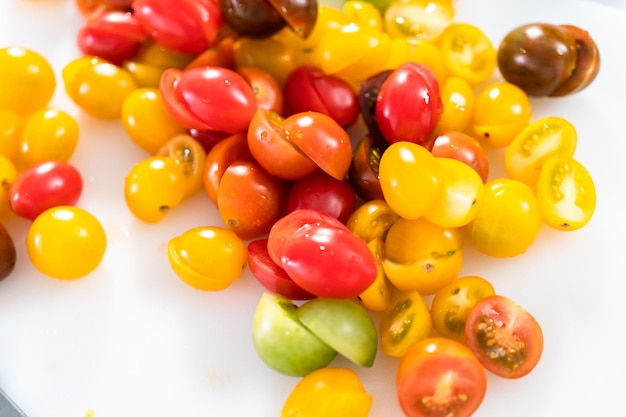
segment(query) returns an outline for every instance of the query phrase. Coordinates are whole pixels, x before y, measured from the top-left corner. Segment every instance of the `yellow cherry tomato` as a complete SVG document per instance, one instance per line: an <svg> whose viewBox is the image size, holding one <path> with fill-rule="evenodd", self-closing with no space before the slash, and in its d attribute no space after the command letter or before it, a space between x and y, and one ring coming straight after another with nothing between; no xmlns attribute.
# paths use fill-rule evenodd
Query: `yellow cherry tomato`
<svg viewBox="0 0 626 417"><path fill-rule="evenodd" d="M544 163L548 158L559 156L573 156L577 145L577 132L574 126L568 121L560 117L544 117L528 125L517 134L506 150L505 157L505 166L507 173L511 178L519 180L533 187L538 179Z"/></svg>
<svg viewBox="0 0 626 417"><path fill-rule="evenodd" d="M469 125L473 115L475 96L473 87L464 79L456 76L449 76L444 82L442 86L440 95L443 105L444 110L433 133L434 136L450 131L464 131Z"/></svg>
<svg viewBox="0 0 626 417"><path fill-rule="evenodd" d="M133 214L141 220L150 223L155 223L163 219L168 212L180 204L184 197L186 178L183 165L176 159L166 156L154 156L141 161L135 164L125 179L124 195L128 207Z"/></svg>
<svg viewBox="0 0 626 417"><path fill-rule="evenodd" d="M13 161L17 159L19 151L19 142L22 128L26 118L21 116L14 111L6 109L0 109L0 155L2 155Z"/></svg>
<svg viewBox="0 0 626 417"><path fill-rule="evenodd" d="M416 343L429 337L432 331L432 324L431 315L427 304L424 298L419 292L414 290L406 291L395 290L389 307L383 312L380 318L380 336L381 350L386 354L393 357L401 357Z"/></svg>
<svg viewBox="0 0 626 417"><path fill-rule="evenodd" d="M359 0L347 0L344 4L342 9L344 13L351 21L368 26L376 30L381 31L383 30L383 23L380 11L370 2Z"/></svg>
<svg viewBox="0 0 626 417"><path fill-rule="evenodd" d="M411 220L405 219L398 219L390 228L385 239L385 246L383 264L384 271L391 284L402 291L415 290L426 296L434 293L457 277L462 267L464 255L461 233L458 228L447 228L434 225L423 218Z"/></svg>
<svg viewBox="0 0 626 417"><path fill-rule="evenodd" d="M346 225L350 231L357 235L364 241L369 242L375 239L384 237L391 226L399 217L384 200L369 200L358 207L347 220Z"/></svg>
<svg viewBox="0 0 626 417"><path fill-rule="evenodd" d="M212 226L204 226L191 229L170 240L168 244L168 259L173 270L182 281L194 288L207 291L217 291L225 289L241 276L243 269L247 261L247 249L245 243L233 232L222 227Z"/></svg>
<svg viewBox="0 0 626 417"><path fill-rule="evenodd" d="M195 139L187 134L179 134L170 139L159 149L158 154L162 156L168 156L179 161L183 168L186 180L184 190L184 198L190 197L203 187L203 174L206 158L206 152L201 144Z"/></svg>
<svg viewBox="0 0 626 417"><path fill-rule="evenodd" d="M56 88L56 80L54 71L49 62L38 52L17 46L0 47L0 109L6 109L22 115L27 115L47 105L52 97Z"/></svg>
<svg viewBox="0 0 626 417"><path fill-rule="evenodd" d="M383 269L382 265L384 246L384 241L380 236L368 242L367 246L374 255L377 262L377 274L374 282L362 293L358 297L358 301L366 308L371 311L383 311L387 309L390 304L393 288L386 276Z"/></svg>
<svg viewBox="0 0 626 417"><path fill-rule="evenodd" d="M5 156L0 154L0 217L11 212L11 206L10 199L8 195L8 188L16 179L18 175L18 171L14 163L10 159Z"/></svg>
<svg viewBox="0 0 626 417"><path fill-rule="evenodd" d="M185 133L186 129L175 121L165 106L161 94L157 88L139 88L129 94L124 101L121 111L121 118L124 129L132 141L146 151L153 155L169 140L176 135Z"/></svg>
<svg viewBox="0 0 626 417"><path fill-rule="evenodd" d="M475 138L484 145L494 148L501 148L510 144L518 133L529 124L532 114L531 104L528 95L520 88L508 82L496 82L489 85L479 92L475 99L473 117L469 129Z"/></svg>
<svg viewBox="0 0 626 417"><path fill-rule="evenodd" d="M447 67L451 74L464 79L473 85L486 81L492 76L497 65L497 54L495 49L490 40L482 30L474 25L466 23L454 23L447 26L443 32L438 42Z"/></svg>
<svg viewBox="0 0 626 417"><path fill-rule="evenodd" d="M383 69L394 69L406 62L415 62L427 66L433 73L440 84L444 82L449 75L441 52L439 48L431 42L427 41L419 41L409 38L392 38L389 45L389 55L386 63Z"/></svg>
<svg viewBox="0 0 626 417"><path fill-rule="evenodd" d="M481 252L492 257L512 257L525 253L535 241L541 229L542 219L539 203L532 189L523 182L507 178L493 179L486 183L483 201L474 220L465 227L469 241Z"/></svg>
<svg viewBox="0 0 626 417"><path fill-rule="evenodd" d="M551 227L560 230L571 231L579 229L586 225L591 219L595 210L596 202L596 190L592 176L582 163L569 156L558 156L546 160L539 176L536 187L536 194L544 221Z"/></svg>
<svg viewBox="0 0 626 417"><path fill-rule="evenodd" d="M465 341L465 325L468 314L477 301L487 296L494 295L495 290L492 284L485 279L479 276L463 276L451 282L439 290L434 296L431 303L431 315L434 328L440 336L452 339L464 343Z"/></svg>
<svg viewBox="0 0 626 417"><path fill-rule="evenodd" d="M26 238L26 246L28 255L33 264L39 271L48 276L60 279L75 279L83 277L94 270L100 263L104 256L107 243L105 231L98 219L90 213L80 208L72 206L58 206L42 212L31 225Z"/></svg>
<svg viewBox="0 0 626 417"><path fill-rule="evenodd" d="M36 111L28 117L22 129L20 136L18 158L19 162L25 166L55 160L68 161L74 153L79 141L79 125L75 118L63 110L51 108L45 108Z"/></svg>
<svg viewBox="0 0 626 417"><path fill-rule="evenodd" d="M437 160L442 167L443 171L443 190L442 195L429 210L425 213L423 217L430 222L441 227L459 227L468 224L476 215L482 201L484 190L484 183L478 172L469 165L456 159L438 157Z"/></svg>
<svg viewBox="0 0 626 417"><path fill-rule="evenodd" d="M443 32L447 26L451 24L455 14L454 6L451 0L392 0L385 10L384 17L385 28L390 35L395 38L400 37L407 37L423 41L433 40L439 37Z"/></svg>
<svg viewBox="0 0 626 417"><path fill-rule="evenodd" d="M373 398L365 389L356 373L350 369L337 367L325 367L311 372L298 382L288 397L281 411L280 417L367 417L371 408Z"/></svg>
<svg viewBox="0 0 626 417"><path fill-rule="evenodd" d="M418 144L406 142L395 142L386 149L381 158L379 165L379 176L381 188L386 202L397 214L406 219L418 219L433 206L443 191L443 170L433 154Z"/></svg>

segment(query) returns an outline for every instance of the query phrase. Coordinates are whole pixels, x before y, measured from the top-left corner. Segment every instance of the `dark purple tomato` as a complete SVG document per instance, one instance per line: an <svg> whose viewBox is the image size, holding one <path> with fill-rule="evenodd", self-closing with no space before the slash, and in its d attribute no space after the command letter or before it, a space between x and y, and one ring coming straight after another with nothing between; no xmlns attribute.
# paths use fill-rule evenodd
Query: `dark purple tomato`
<svg viewBox="0 0 626 417"><path fill-rule="evenodd" d="M382 85L393 71L394 70L385 70L366 79L361 85L358 95L358 102L361 115L364 122L370 134L382 138L382 135L379 130L377 125L375 111L377 99Z"/></svg>
<svg viewBox="0 0 626 417"><path fill-rule="evenodd" d="M383 200L384 198L380 184L379 175L379 167L380 159L384 151L390 144L370 133L363 136L357 143L353 152L353 159L348 174L349 181L359 197L366 201L373 200Z"/></svg>
<svg viewBox="0 0 626 417"><path fill-rule="evenodd" d="M314 209L329 214L345 224L349 217L355 209L356 205L356 194L349 182L346 180L339 180L329 175L322 170L318 170L313 173L294 182L287 196L286 213L292 212L298 209Z"/></svg>
<svg viewBox="0 0 626 417"><path fill-rule="evenodd" d="M15 181L9 186L8 194L12 210L19 216L33 221L41 212L53 207L63 205L75 205L82 193L83 183L81 175L75 167L69 163L61 161L51 161L33 165L21 171Z"/></svg>
<svg viewBox="0 0 626 417"><path fill-rule="evenodd" d="M16 263L16 250L13 239L9 233L6 229L3 224L0 223L0 281L10 275L14 268Z"/></svg>

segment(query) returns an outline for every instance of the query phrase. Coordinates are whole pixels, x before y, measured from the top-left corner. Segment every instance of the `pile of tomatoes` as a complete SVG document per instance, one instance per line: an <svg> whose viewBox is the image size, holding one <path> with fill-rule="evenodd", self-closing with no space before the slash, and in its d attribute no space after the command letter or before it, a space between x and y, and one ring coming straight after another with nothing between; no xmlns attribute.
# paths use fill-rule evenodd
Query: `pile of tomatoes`
<svg viewBox="0 0 626 417"><path fill-rule="evenodd" d="M120 119L130 140L151 155L133 166L123 185L127 208L142 222L158 223L188 197L203 192L218 210L224 224L194 228L170 239L167 253L174 273L194 289L223 291L248 268L267 291L260 298L251 327L254 346L261 360L277 372L302 378L284 405L282 416L367 416L373 400L351 369L329 367L338 353L359 366L372 367L378 351L399 359L396 380L399 403L407 416L445 415L470 416L485 397L488 371L504 378L520 378L537 366L543 350L542 328L530 313L478 276L459 276L468 244L487 255L502 258L522 255L536 240L544 223L559 230L575 230L588 224L595 207L595 188L591 175L574 156L577 139L575 126L558 116L532 120L531 97L568 95L589 86L599 70L599 52L587 32L571 25L532 24L513 29L497 49L477 26L455 22L452 0L345 1L341 10L307 0L302 2L205 0L76 0L85 22L76 39L82 54L61 71L65 92L84 112L99 119ZM33 220L26 243L31 261L46 275L66 279L81 278L98 266L106 247L106 236L97 219L74 205L82 193L82 176L69 162L79 137L79 124L63 111L46 107L56 87L54 73L44 57L34 51L9 46L0 51L0 111L0 171L4 186L0 191L0 209ZM15 247L6 230L0 229L0 278L9 275L15 263ZM505 149L506 178L490 178L489 155L493 149Z"/></svg>

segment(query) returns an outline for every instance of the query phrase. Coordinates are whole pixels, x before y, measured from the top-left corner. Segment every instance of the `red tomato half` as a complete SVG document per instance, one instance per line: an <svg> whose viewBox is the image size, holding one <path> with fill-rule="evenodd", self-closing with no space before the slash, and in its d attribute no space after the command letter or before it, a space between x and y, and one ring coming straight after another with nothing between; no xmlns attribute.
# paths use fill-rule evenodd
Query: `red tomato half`
<svg viewBox="0 0 626 417"><path fill-rule="evenodd" d="M12 209L18 216L33 220L42 212L53 207L63 205L74 205L82 193L83 183L81 175L75 167L67 162L57 161L52 161L33 165L21 171L15 181L9 186L8 193Z"/></svg>
<svg viewBox="0 0 626 417"><path fill-rule="evenodd" d="M376 260L366 243L344 226L337 226L313 224L299 228L285 241L281 251L281 265L296 284L319 297L330 298L354 298L363 292L374 282L378 272Z"/></svg>
<svg viewBox="0 0 626 417"><path fill-rule="evenodd" d="M399 365L396 380L397 393L399 402L407 417L422 417L443 416L470 417L482 402L486 391L487 379L485 371L481 364L467 347L461 343L451 339L441 338L428 338L414 344L403 357Z"/></svg>
<svg viewBox="0 0 626 417"><path fill-rule="evenodd" d="M487 370L499 376L506 378L518 378L526 375L532 371L538 363L542 355L544 342L542 330L536 319L526 310L507 297L499 295L492 295L479 300L471 310L466 321L466 334L467 344L474 354Z"/></svg>
<svg viewBox="0 0 626 417"><path fill-rule="evenodd" d="M439 157L444 157L458 160L472 167L480 176L484 183L487 181L489 174L489 160L487 155L481 144L471 136L459 131L449 131L437 136L434 140L431 151L434 156Z"/></svg>
<svg viewBox="0 0 626 417"><path fill-rule="evenodd" d="M314 295L304 290L293 281L280 265L276 264L269 255L267 248L267 239L252 240L248 245L248 265L253 275L261 285L271 292L281 295L291 300L307 300L315 298Z"/></svg>
<svg viewBox="0 0 626 417"><path fill-rule="evenodd" d="M407 141L419 144L425 144L430 134L436 126L443 112L443 104L440 96L439 85L433 73L428 67L412 62L405 62L390 74L383 83L377 97L375 108L376 121L379 129L384 138L391 143L402 141Z"/></svg>

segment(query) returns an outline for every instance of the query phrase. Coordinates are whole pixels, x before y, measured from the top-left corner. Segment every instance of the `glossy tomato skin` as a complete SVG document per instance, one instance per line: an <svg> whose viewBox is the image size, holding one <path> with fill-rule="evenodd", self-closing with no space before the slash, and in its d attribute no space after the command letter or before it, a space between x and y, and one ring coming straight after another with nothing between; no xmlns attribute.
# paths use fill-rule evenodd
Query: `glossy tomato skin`
<svg viewBox="0 0 626 417"><path fill-rule="evenodd" d="M447 131L437 136L434 141L431 152L435 157L443 157L455 159L467 164L476 171L484 182L488 181L489 173L489 159L484 148L478 141L468 134L458 131Z"/></svg>
<svg viewBox="0 0 626 417"><path fill-rule="evenodd" d="M315 296L299 287L284 270L281 266L275 263L270 256L267 247L268 238L260 238L252 241L248 243L247 262L251 272L260 284L270 292L278 294L291 300L307 300L315 298Z"/></svg>
<svg viewBox="0 0 626 417"><path fill-rule="evenodd" d="M217 42L218 36L218 30L222 27L223 19L216 0L202 0L191 2L184 0L135 0L132 5L133 11L145 33L149 35L153 41L169 49L187 54L200 54Z"/></svg>
<svg viewBox="0 0 626 417"><path fill-rule="evenodd" d="M341 222L345 224L350 216L356 208L356 195L350 184L347 180L339 180L318 169L317 171L293 183L288 193L286 204L286 212L288 213L298 209L308 208L324 212L336 218Z"/></svg>
<svg viewBox="0 0 626 417"><path fill-rule="evenodd" d="M29 220L33 220L44 211L55 206L66 205L74 205L79 199L82 193L83 185L82 177L77 169L69 163L60 161L50 161L29 166L19 173L16 179L9 187L8 193L12 210L18 215Z"/></svg>
<svg viewBox="0 0 626 417"><path fill-rule="evenodd" d="M358 195L365 200L382 200L384 197L380 183L379 172L379 165L382 155L389 144L385 141L380 139L373 134L369 133L362 137L357 143L353 152L353 159L348 174L348 179Z"/></svg>
<svg viewBox="0 0 626 417"><path fill-rule="evenodd" d="M250 84L257 99L258 107L280 114L284 114L284 101L283 92L275 77L265 70L255 67L240 67L235 70L239 74Z"/></svg>
<svg viewBox="0 0 626 417"><path fill-rule="evenodd" d="M400 362L396 378L396 386L399 403L407 417L424 417L436 415L462 417L470 417L481 404L486 393L487 377L484 368L469 349L461 343L450 339L442 338L428 338L413 345Z"/></svg>
<svg viewBox="0 0 626 417"><path fill-rule="evenodd" d="M474 306L467 317L466 332L467 345L486 369L498 376L511 379L523 377L531 372L539 362L542 355L544 342L543 333L540 325L533 315L509 298L501 295L493 295L481 299Z"/></svg>
<svg viewBox="0 0 626 417"><path fill-rule="evenodd" d="M0 282L11 274L16 264L17 256L16 248L12 237L4 225L0 223Z"/></svg>
<svg viewBox="0 0 626 417"><path fill-rule="evenodd" d="M117 65L122 65L123 62L136 56L146 36L139 24L139 22L133 14L120 11L108 11L93 19L86 21L83 27L79 29L77 36L78 45L84 55L92 55L101 57Z"/></svg>
<svg viewBox="0 0 626 417"><path fill-rule="evenodd" d="M233 163L240 160L252 161L254 159L248 147L246 133L242 132L234 135L231 135L218 142L208 153L205 160L205 165L202 173L204 189L210 199L213 203L217 204L217 196L219 188L219 184L227 168Z"/></svg>
<svg viewBox="0 0 626 417"><path fill-rule="evenodd" d="M219 184L217 196L217 206L219 213L227 228L237 234L240 238L247 240L257 238L269 232L272 226L280 217L283 213L286 195L285 185L283 181L271 175L254 161L235 161L225 171Z"/></svg>
<svg viewBox="0 0 626 417"><path fill-rule="evenodd" d="M391 143L405 141L421 144L426 144L429 136L436 126L443 111L443 105L440 95L438 82L431 70L427 67L413 62L408 62L401 65L389 75L382 85L378 95L375 108L376 122L384 138Z"/></svg>
<svg viewBox="0 0 626 417"><path fill-rule="evenodd" d="M298 285L319 297L332 298L352 298L356 297L370 286L374 281L377 275L377 262L366 243L351 232L344 226L317 225L311 224L300 228L286 239L281 250L281 264L286 271Z"/></svg>
<svg viewBox="0 0 626 417"><path fill-rule="evenodd" d="M324 73L319 67L311 66L300 66L291 73L285 82L284 91L288 110L291 114L306 111L316 111L328 115L342 126L346 127L355 123L359 115L359 111L357 94L350 84L338 76Z"/></svg>
<svg viewBox="0 0 626 417"><path fill-rule="evenodd" d="M258 106L257 99L251 86L242 76L230 69L219 67L199 67L183 71L172 68L166 70L161 78L160 89L165 104L173 116L180 124L189 129L212 130L221 131L233 134L246 131L251 120Z"/></svg>
<svg viewBox="0 0 626 417"><path fill-rule="evenodd" d="M383 136L378 127L376 120L376 106L379 94L383 84L394 70L385 70L371 76L362 82L358 94L358 101L360 113L369 133L377 138L383 139Z"/></svg>

